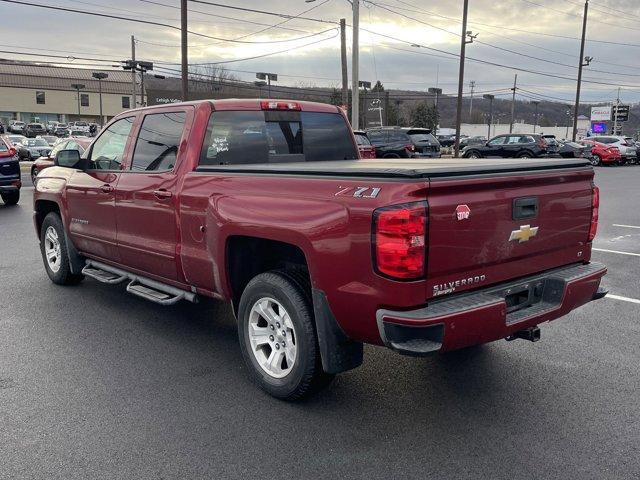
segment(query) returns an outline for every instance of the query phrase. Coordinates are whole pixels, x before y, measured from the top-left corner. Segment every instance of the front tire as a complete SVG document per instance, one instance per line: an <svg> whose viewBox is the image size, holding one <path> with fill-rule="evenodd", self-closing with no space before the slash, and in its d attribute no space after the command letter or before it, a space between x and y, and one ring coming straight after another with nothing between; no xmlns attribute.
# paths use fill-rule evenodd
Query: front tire
<svg viewBox="0 0 640 480"><path fill-rule="evenodd" d="M82 274L72 274L67 252L66 239L63 224L59 214L52 212L45 217L41 227L40 242L41 252L46 272L53 283L60 285L74 285L79 283L84 277Z"/></svg>
<svg viewBox="0 0 640 480"><path fill-rule="evenodd" d="M31 179L34 186L35 186L37 178L37 171L35 167L34 166L31 170Z"/></svg>
<svg viewBox="0 0 640 480"><path fill-rule="evenodd" d="M305 293L304 287L295 277L282 272L273 271L261 274L251 280L242 294L238 310L238 334L243 357L253 379L260 387L274 397L285 400L297 400L315 391L329 383L333 376L323 372L309 295Z"/></svg>
<svg viewBox="0 0 640 480"><path fill-rule="evenodd" d="M482 158L482 156L478 151L474 150L471 151L464 155L466 157L464 158L477 159Z"/></svg>
<svg viewBox="0 0 640 480"><path fill-rule="evenodd" d="M602 159L600 156L596 154L591 159L590 163L594 166L601 166L602 164Z"/></svg>
<svg viewBox="0 0 640 480"><path fill-rule="evenodd" d="M20 197L20 190L15 191L7 192L0 195L5 205L10 206L16 205L19 201Z"/></svg>

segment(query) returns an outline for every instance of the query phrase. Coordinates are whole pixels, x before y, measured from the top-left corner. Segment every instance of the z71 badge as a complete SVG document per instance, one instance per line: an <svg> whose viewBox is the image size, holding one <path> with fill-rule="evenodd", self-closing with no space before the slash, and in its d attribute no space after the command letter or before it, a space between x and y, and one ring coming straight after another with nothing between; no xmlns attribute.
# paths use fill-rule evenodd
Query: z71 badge
<svg viewBox="0 0 640 480"><path fill-rule="evenodd" d="M376 198L382 189L378 187L350 187L344 188L340 186L337 188L341 189L334 195L337 196L349 195L355 198Z"/></svg>

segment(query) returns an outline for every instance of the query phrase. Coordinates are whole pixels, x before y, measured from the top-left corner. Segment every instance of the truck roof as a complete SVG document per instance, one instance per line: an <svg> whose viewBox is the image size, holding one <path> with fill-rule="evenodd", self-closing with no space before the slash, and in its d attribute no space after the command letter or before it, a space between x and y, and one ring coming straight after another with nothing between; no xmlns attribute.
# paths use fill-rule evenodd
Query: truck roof
<svg viewBox="0 0 640 480"><path fill-rule="evenodd" d="M197 170L203 172L226 172L260 174L333 176L418 179L427 178L510 173L585 167L590 165L588 161L578 158L548 158L544 159L434 159L427 160L419 159L393 159L347 160L315 162L297 162L289 163L201 166Z"/></svg>
<svg viewBox="0 0 640 480"><path fill-rule="evenodd" d="M151 110L169 107L170 106L193 105L195 106L208 102L213 105L214 110L261 110L261 101L295 103L301 106L301 111L306 111L324 113L339 113L339 108L333 105L316 102L281 99L262 99L258 98L252 99L241 99L231 98L229 99L208 99L158 105L151 106L135 109L135 111L142 110Z"/></svg>

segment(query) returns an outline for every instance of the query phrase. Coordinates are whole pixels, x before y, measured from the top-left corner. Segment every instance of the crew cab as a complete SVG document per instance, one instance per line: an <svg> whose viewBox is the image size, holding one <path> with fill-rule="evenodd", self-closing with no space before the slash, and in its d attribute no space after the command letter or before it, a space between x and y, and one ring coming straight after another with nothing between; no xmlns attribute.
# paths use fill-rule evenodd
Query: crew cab
<svg viewBox="0 0 640 480"><path fill-rule="evenodd" d="M34 221L46 272L56 285L76 284L86 277L110 284L126 283L127 292L162 305L208 297L231 301L237 319L240 348L250 374L262 388L278 398L297 399L327 384L335 374L355 368L363 362L363 343L385 346L402 354L418 356L447 352L500 339L540 339L539 326L607 293L599 286L607 268L591 261L591 245L597 230L599 199L592 166L583 159L490 160L486 159L383 159L359 160L356 141L344 113L335 106L306 102L229 99L147 107L122 113L108 124L81 157L77 150L59 150L56 165L40 172L34 195Z"/></svg>

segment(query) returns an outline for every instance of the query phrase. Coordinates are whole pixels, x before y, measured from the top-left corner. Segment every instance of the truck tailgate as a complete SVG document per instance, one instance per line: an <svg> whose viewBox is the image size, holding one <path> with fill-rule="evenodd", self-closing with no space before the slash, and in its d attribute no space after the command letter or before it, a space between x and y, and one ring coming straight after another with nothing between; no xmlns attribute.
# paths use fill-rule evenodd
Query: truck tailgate
<svg viewBox="0 0 640 480"><path fill-rule="evenodd" d="M569 264L589 260L590 252L588 238L591 220L593 170L584 168L498 175L494 177L479 176L431 179L428 196L429 210L429 227L427 277L427 298L473 289Z"/></svg>

